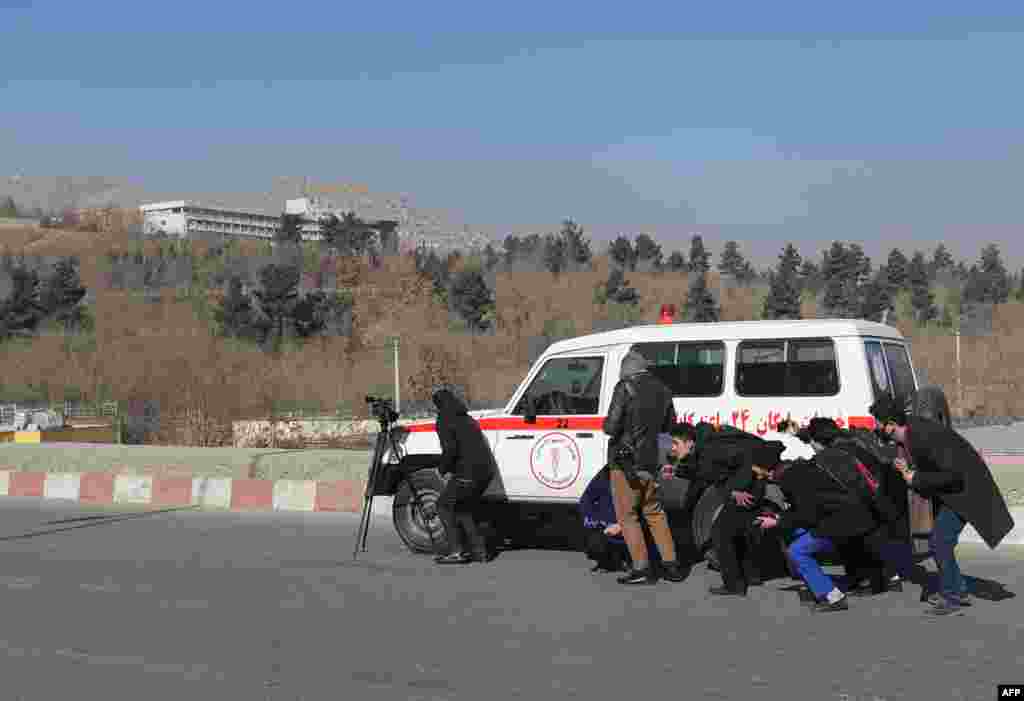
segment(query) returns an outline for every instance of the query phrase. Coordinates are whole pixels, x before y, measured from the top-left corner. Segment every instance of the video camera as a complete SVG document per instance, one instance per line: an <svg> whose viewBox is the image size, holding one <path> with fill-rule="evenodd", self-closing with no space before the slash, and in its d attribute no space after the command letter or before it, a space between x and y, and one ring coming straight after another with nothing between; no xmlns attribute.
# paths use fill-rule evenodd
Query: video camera
<svg viewBox="0 0 1024 701"><path fill-rule="evenodd" d="M395 422L399 419L399 414L394 408L391 400L367 395L365 398L366 403L370 405L370 409L371 415L383 424L390 424Z"/></svg>

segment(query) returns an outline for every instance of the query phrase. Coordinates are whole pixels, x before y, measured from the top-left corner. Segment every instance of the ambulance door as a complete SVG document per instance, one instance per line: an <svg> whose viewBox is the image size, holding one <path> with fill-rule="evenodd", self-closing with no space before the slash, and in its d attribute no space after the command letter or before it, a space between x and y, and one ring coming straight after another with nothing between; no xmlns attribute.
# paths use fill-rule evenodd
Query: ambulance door
<svg viewBox="0 0 1024 701"><path fill-rule="evenodd" d="M603 420L600 410L607 358L603 351L550 357L538 371L509 414L504 417L496 428L495 450L507 497L518 500L576 502L591 479L603 466L607 440L602 430Z"/></svg>

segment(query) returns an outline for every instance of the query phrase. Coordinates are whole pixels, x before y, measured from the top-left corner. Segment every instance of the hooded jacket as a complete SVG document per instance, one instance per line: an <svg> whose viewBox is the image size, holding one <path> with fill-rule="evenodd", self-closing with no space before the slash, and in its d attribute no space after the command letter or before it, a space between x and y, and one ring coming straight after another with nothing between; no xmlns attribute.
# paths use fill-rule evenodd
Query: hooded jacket
<svg viewBox="0 0 1024 701"><path fill-rule="evenodd" d="M609 461L613 462L620 448L625 444L631 444L634 449L634 468L656 471L659 458L658 433L668 433L677 420L671 392L666 385L647 371L647 362L639 353L629 352L622 362L621 377L614 390L607 416L603 423L603 430L610 438L608 451Z"/></svg>
<svg viewBox="0 0 1024 701"><path fill-rule="evenodd" d="M991 548L995 548L1014 527L1014 522L1006 503L986 463L970 443L957 432L931 420L919 417L912 417L907 420L908 445L914 476L910 486L921 495L946 505L972 526Z"/></svg>
<svg viewBox="0 0 1024 701"><path fill-rule="evenodd" d="M443 474L453 473L458 478L471 480L475 482L493 479L495 472L495 460L489 444L478 423L468 413L467 406L448 389L443 389L434 393L432 398L438 412L436 426L442 449L441 462L438 469Z"/></svg>

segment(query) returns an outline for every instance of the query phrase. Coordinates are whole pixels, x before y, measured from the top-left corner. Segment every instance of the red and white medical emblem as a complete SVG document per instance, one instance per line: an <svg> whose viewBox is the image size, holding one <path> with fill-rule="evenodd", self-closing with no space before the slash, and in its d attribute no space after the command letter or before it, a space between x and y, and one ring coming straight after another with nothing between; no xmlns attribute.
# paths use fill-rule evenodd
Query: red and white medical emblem
<svg viewBox="0 0 1024 701"><path fill-rule="evenodd" d="M558 490L565 489L573 485L580 475L582 464L579 448L569 436L563 433L551 433L543 435L535 445L530 457L531 472L540 483L549 488Z"/></svg>

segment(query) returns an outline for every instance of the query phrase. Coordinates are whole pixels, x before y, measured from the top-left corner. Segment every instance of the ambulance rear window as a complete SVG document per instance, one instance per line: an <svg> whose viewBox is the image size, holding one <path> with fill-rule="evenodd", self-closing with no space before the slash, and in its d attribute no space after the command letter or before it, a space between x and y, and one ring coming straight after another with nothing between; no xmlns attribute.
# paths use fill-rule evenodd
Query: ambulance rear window
<svg viewBox="0 0 1024 701"><path fill-rule="evenodd" d="M740 396L792 396L833 396L839 392L839 380L834 345L831 339L781 339L768 341L749 341L740 343L737 360L736 391Z"/></svg>
<svg viewBox="0 0 1024 701"><path fill-rule="evenodd" d="M668 386L674 397L712 397L721 395L724 387L725 353L724 343L718 342L684 343L667 342L635 344L632 349L646 358L649 363L649 371Z"/></svg>

